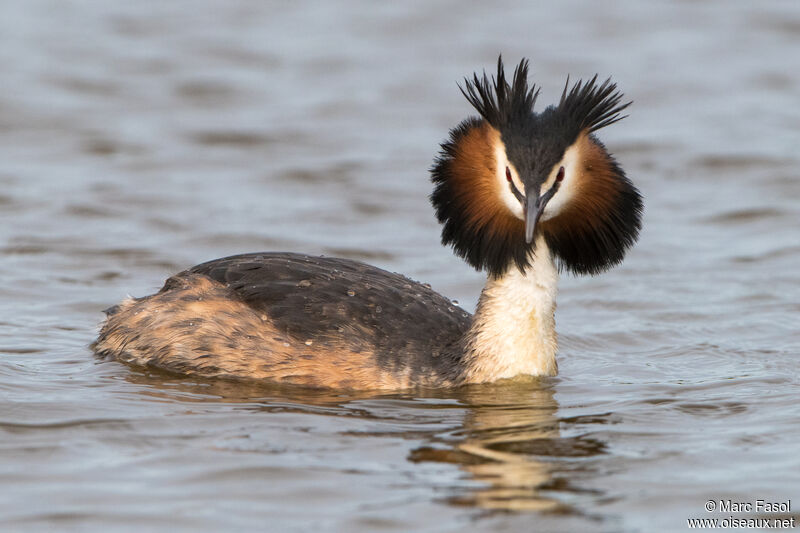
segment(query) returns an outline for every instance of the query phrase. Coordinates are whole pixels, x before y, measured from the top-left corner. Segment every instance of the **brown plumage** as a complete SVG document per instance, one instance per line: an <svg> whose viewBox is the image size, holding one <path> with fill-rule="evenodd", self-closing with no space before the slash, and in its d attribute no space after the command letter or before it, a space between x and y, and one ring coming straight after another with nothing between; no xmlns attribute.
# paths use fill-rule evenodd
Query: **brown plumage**
<svg viewBox="0 0 800 533"><path fill-rule="evenodd" d="M464 224L487 241L499 243L510 248L524 239L524 224L509 211L500 199L500 184L494 177L497 171L494 149L502 143L500 133L486 122L477 122L470 125L452 149L452 162L450 168L453 194L451 201L458 204L456 208L464 213Z"/></svg>
<svg viewBox="0 0 800 533"><path fill-rule="evenodd" d="M195 376L260 380L308 386L356 389L399 389L413 387L444 387L493 381L522 374L544 376L557 373L554 312L558 265L576 273L595 274L621 261L638 234L642 207L641 196L593 132L621 119L621 96L610 80L598 85L595 79L566 88L558 105L537 113L532 110L539 91L527 84L527 61L520 62L509 84L499 60L497 77L468 79L463 92L481 116L468 118L451 131L430 171L434 187L431 200L442 227L442 240L471 265L489 273L475 316L471 316L425 285L356 261L281 253L246 254L207 262L171 277L156 295L128 299L110 310L93 349L97 354L129 363Z"/></svg>
<svg viewBox="0 0 800 533"><path fill-rule="evenodd" d="M610 154L595 136L583 131L573 145L579 157L575 177L576 191L570 201L559 214L541 223L541 229L551 249L567 269L580 274L596 274L622 261L626 251L637 239L641 214L641 196Z"/></svg>

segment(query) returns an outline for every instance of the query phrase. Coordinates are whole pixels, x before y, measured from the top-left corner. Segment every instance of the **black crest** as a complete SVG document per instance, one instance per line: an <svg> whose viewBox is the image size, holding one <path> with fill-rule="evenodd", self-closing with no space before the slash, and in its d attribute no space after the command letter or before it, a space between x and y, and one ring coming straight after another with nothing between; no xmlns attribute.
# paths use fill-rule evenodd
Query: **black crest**
<svg viewBox="0 0 800 533"><path fill-rule="evenodd" d="M498 57L497 76L490 79L485 72L481 78L475 73L472 80L465 78L464 87L458 86L462 93L484 119L495 128L502 129L509 124L530 116L539 93L539 89L533 84L529 89L527 80L528 74L528 60L522 59L515 69L510 86L506 79L502 57Z"/></svg>
<svg viewBox="0 0 800 533"><path fill-rule="evenodd" d="M569 82L568 76L557 110L559 114L566 115L577 133L584 132L591 133L621 120L627 116L619 114L633 102L620 104L623 96L617 89L617 85L608 78L601 85L597 85L597 74L592 79L585 83L580 79L568 92Z"/></svg>

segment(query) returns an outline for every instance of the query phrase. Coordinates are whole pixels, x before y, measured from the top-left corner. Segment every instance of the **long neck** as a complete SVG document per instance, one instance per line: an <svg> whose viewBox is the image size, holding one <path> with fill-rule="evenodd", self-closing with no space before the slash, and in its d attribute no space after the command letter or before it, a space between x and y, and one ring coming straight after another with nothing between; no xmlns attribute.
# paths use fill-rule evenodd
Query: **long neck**
<svg viewBox="0 0 800 533"><path fill-rule="evenodd" d="M554 316L558 274L552 255L541 235L537 239L535 257L531 266L523 273L515 266L511 266L503 276L495 278L490 277L482 292L474 318L466 339L467 382L487 382L523 374L542 376L557 375L557 365L555 357L557 346Z"/></svg>

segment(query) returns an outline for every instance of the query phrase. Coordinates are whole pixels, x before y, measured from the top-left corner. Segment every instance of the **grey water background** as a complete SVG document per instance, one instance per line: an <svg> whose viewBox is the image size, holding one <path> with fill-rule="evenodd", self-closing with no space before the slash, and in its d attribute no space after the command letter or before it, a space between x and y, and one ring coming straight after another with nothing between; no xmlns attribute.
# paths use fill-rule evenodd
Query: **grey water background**
<svg viewBox="0 0 800 533"><path fill-rule="evenodd" d="M703 509L707 499L792 501L794 518L800 505L799 404L800 312L800 4L793 2L487 2L340 3L227 1L122 2L33 0L0 5L0 529L7 531L683 531L688 517L729 517ZM629 117L600 134L647 199L643 234L622 266L595 278L562 277L558 305L560 376L442 392L371 395L198 381L96 360L88 349L106 308L127 295L154 292L169 274L205 260L240 252L284 250L357 258L428 283L472 311L484 279L442 247L431 208L427 170L448 129L473 112L455 87L462 76L493 66L500 51L510 64L529 56L542 107L557 100L566 77L612 76L633 103Z"/></svg>

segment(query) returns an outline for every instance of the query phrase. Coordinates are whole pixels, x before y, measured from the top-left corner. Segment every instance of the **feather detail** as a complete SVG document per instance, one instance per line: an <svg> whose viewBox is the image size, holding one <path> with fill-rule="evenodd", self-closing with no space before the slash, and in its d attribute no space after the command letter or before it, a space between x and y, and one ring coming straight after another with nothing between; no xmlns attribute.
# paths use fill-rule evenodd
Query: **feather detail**
<svg viewBox="0 0 800 533"><path fill-rule="evenodd" d="M640 230L643 207L641 195L600 141L590 134L580 135L576 143L580 156L576 193L564 210L552 219L542 222L541 228L550 248L559 261L559 267L575 274L597 274L621 262L626 252L636 241Z"/></svg>
<svg viewBox="0 0 800 533"><path fill-rule="evenodd" d="M494 127L499 129L515 121L528 117L532 112L540 90L535 84L528 87L528 60L524 59L516 66L511 85L507 82L503 66L502 55L498 59L497 73L496 77L489 78L485 71L480 79L476 72L471 79L465 78L463 87L459 85L460 90L470 103L486 121Z"/></svg>
<svg viewBox="0 0 800 533"><path fill-rule="evenodd" d="M579 131L593 132L626 118L627 115L619 114L633 102L621 103L623 96L621 92L617 91L617 86L608 78L601 84L597 85L597 74L592 79L585 83L580 79L568 92L569 78L568 76L558 107L558 111L570 117Z"/></svg>
<svg viewBox="0 0 800 533"><path fill-rule="evenodd" d="M435 186L430 198L435 210L438 221L442 224L442 244L453 246L455 253L466 260L470 265L479 270L486 270L495 277L502 275L511 264L515 264L523 271L528 265L530 247L525 243L523 222L514 216L502 202L495 177L497 163L494 156L494 148L500 141L499 132L483 120L473 118L466 120L451 131L450 139L442 145L442 149L431 170L431 178Z"/></svg>

